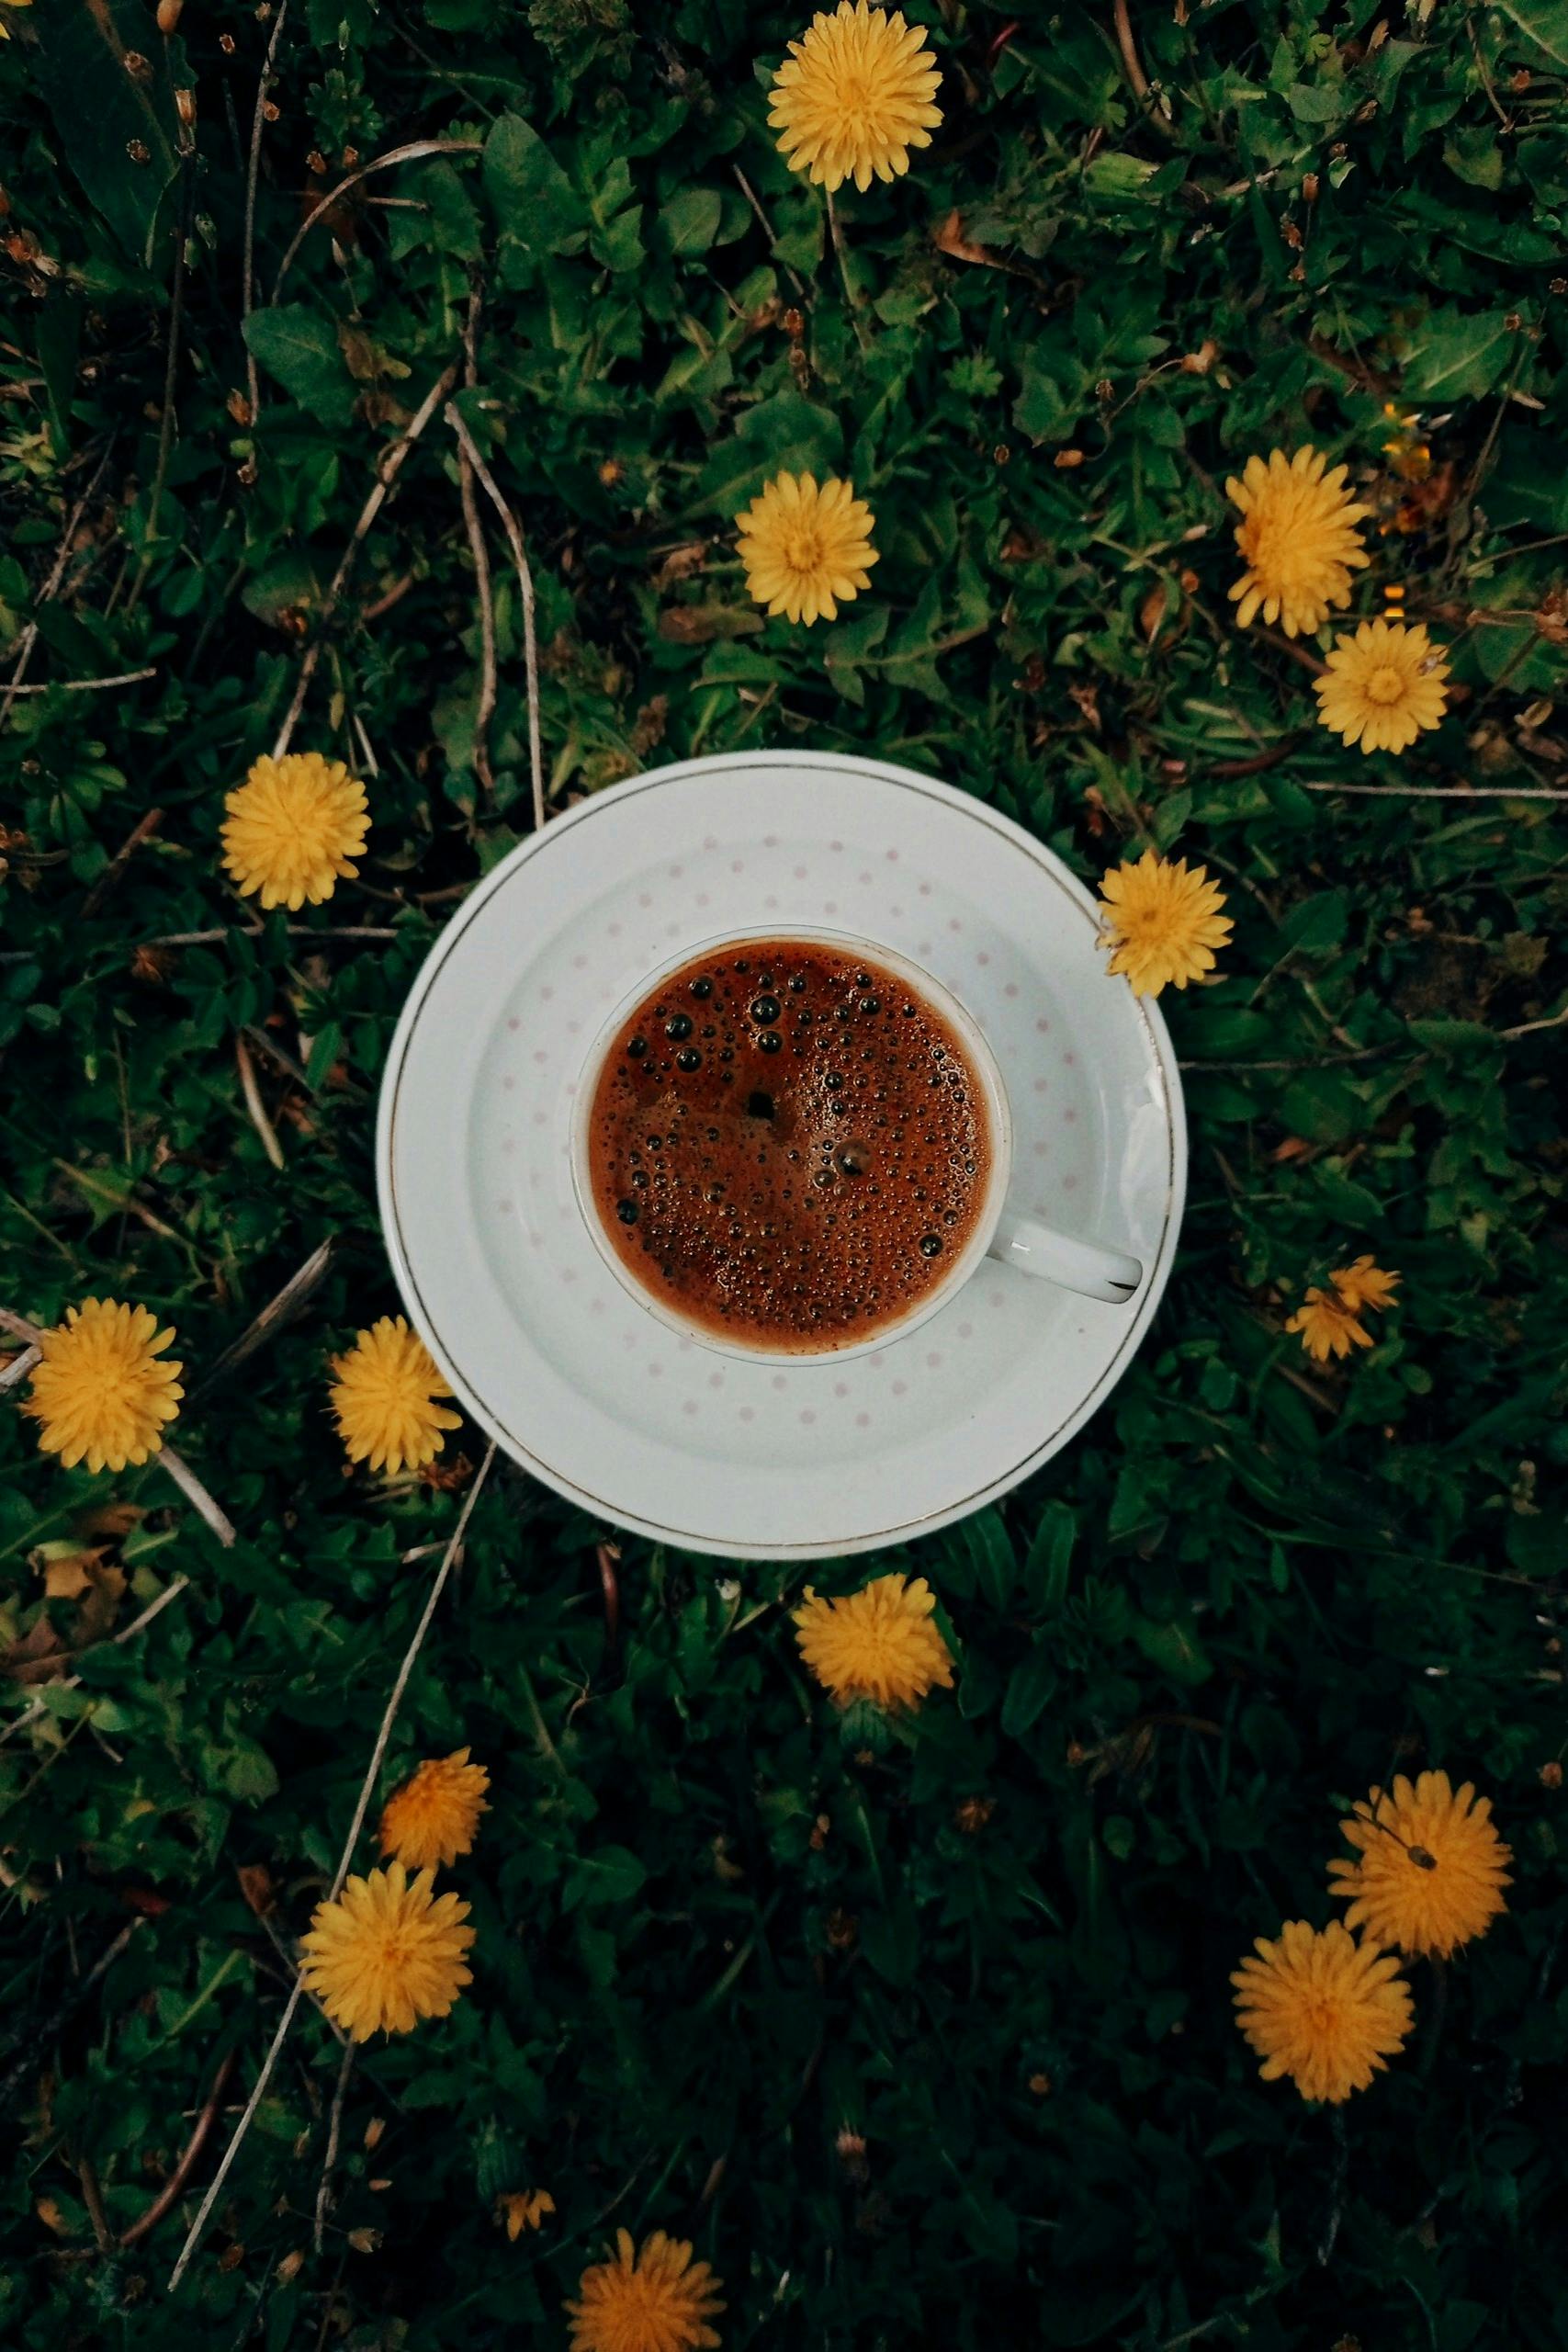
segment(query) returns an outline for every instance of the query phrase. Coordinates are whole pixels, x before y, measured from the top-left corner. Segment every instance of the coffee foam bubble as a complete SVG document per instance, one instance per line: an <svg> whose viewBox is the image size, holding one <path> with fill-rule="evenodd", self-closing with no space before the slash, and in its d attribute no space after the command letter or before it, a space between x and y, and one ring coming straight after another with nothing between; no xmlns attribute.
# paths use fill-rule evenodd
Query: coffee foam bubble
<svg viewBox="0 0 1568 2352"><path fill-rule="evenodd" d="M590 1110L589 1151L594 1203L613 1246L636 1280L700 1327L780 1351L851 1343L903 1317L939 1282L968 1239L985 1194L991 1151L985 1093L960 1042L939 1012L890 972L824 943L748 942L694 960L652 989L610 1043Z"/></svg>

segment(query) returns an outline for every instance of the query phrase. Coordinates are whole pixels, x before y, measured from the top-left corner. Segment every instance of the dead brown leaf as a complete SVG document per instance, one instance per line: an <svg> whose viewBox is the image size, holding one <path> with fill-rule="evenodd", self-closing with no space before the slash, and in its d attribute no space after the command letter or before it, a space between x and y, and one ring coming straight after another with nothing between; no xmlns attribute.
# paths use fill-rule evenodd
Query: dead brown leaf
<svg viewBox="0 0 1568 2352"><path fill-rule="evenodd" d="M1097 685L1092 682L1085 681L1068 685L1068 696L1077 706L1089 728L1097 733L1100 731L1102 723L1099 705Z"/></svg>
<svg viewBox="0 0 1568 2352"><path fill-rule="evenodd" d="M64 1600L77 1599L91 1589L91 1578L84 1563L95 1555L73 1553L62 1558L45 1564L42 1568L46 1599Z"/></svg>
<svg viewBox="0 0 1568 2352"><path fill-rule="evenodd" d="M29 1630L0 1652L0 1673L27 1688L58 1678L65 1670L63 1660L64 1645L45 1612L41 1614Z"/></svg>
<svg viewBox="0 0 1568 2352"><path fill-rule="evenodd" d="M653 586L660 592L699 572L705 566L709 544L704 539L677 546L667 556L653 577Z"/></svg>
<svg viewBox="0 0 1568 2352"><path fill-rule="evenodd" d="M701 645L719 639L730 639L760 631L764 624L760 614L737 607L712 603L668 607L659 616L658 633L664 641L679 645Z"/></svg>
<svg viewBox="0 0 1568 2352"><path fill-rule="evenodd" d="M657 694L637 712L629 739L632 749L640 758L664 740L669 716L669 697Z"/></svg>
<svg viewBox="0 0 1568 2352"><path fill-rule="evenodd" d="M126 1907L140 1916L150 1917L160 1917L171 1908L170 1899L154 1889L130 1886L120 1889L120 1900Z"/></svg>
<svg viewBox="0 0 1568 2352"><path fill-rule="evenodd" d="M345 365L351 376L360 382L373 382L380 372L377 347L372 338L360 328L343 322L337 328L337 340Z"/></svg>
<svg viewBox="0 0 1568 2352"><path fill-rule="evenodd" d="M270 1874L264 1864L240 1865L236 1871L241 1892L247 1905L257 1917L266 1917L276 1909L276 1897Z"/></svg>
<svg viewBox="0 0 1568 2352"><path fill-rule="evenodd" d="M1152 646L1157 638L1168 616L1168 596L1164 582L1159 582L1150 589L1141 603L1139 610L1139 627L1147 642Z"/></svg>
<svg viewBox="0 0 1568 2352"><path fill-rule="evenodd" d="M964 238L961 211L954 209L931 227L931 242L935 247L951 257L978 266L1003 268L1007 266L990 248Z"/></svg>
<svg viewBox="0 0 1568 2352"><path fill-rule="evenodd" d="M28 1688L60 1677L72 1657L104 1638L112 1630L128 1581L122 1569L107 1558L107 1547L86 1547L62 1541L39 1546L30 1555L30 1564L43 1580L45 1598L51 1602L76 1604L64 1637L58 1632L46 1609L26 1633L0 1652L0 1673Z"/></svg>
<svg viewBox="0 0 1568 2352"><path fill-rule="evenodd" d="M144 1507L127 1501L112 1501L91 1508L83 1513L79 1522L82 1532L88 1536L121 1539L138 1526L147 1515Z"/></svg>
<svg viewBox="0 0 1568 2352"><path fill-rule="evenodd" d="M355 405L355 416L367 424L395 424L400 426L409 424L412 413L388 390L381 387L370 387L357 396Z"/></svg>

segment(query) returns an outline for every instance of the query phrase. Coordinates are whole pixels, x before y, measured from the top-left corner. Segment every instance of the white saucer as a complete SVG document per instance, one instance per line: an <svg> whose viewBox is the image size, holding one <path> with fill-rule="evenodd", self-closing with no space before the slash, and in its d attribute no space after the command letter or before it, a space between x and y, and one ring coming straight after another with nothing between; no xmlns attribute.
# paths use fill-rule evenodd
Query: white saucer
<svg viewBox="0 0 1568 2352"><path fill-rule="evenodd" d="M1106 972L1094 899L1061 862L1021 828L963 792L893 765L838 754L771 752L694 761L636 776L556 818L475 887L422 968L395 1031L380 1099L376 1154L387 1247L410 1315L468 1414L518 1462L589 1512L684 1548L732 1556L814 1558L888 1545L931 1532L996 1498L1056 1453L1104 1399L1133 1357L1168 1281L1185 1191L1185 1127L1177 1068L1159 1013ZM776 922L852 932L912 956L967 1006L999 1059L1016 1122L1012 1202L1062 1229L1139 1257L1145 1280L1129 1306L1098 1305L990 1261L918 1332L847 1363L754 1365L675 1337L614 1280L587 1230L574 1197L569 1149L571 1102L583 1061L609 1011L683 944Z"/></svg>

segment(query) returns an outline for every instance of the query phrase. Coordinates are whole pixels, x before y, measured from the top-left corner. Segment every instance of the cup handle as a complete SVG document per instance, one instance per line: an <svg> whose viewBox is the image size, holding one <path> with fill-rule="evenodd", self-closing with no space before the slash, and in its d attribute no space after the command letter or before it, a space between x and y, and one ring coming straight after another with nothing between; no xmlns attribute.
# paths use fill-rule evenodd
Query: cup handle
<svg viewBox="0 0 1568 2352"><path fill-rule="evenodd" d="M989 1256L1021 1272L1051 1281L1079 1295L1113 1304L1127 1305L1142 1283L1144 1270L1138 1260L1065 1235L1029 1216L1004 1210L989 1247Z"/></svg>

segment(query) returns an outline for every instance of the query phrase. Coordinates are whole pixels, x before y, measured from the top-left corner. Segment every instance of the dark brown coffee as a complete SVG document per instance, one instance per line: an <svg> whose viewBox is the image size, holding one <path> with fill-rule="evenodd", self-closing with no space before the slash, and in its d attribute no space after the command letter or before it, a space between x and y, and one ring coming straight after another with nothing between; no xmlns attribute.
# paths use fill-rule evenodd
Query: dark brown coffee
<svg viewBox="0 0 1568 2352"><path fill-rule="evenodd" d="M935 1006L875 960L821 941L740 941L694 959L652 989L610 1041L589 1114L588 1154L594 1206L613 1249L640 1286L714 1336L784 1353L848 1346L902 1318L942 1281L971 1235L987 1193L992 1150L986 1092L964 1046Z"/></svg>

